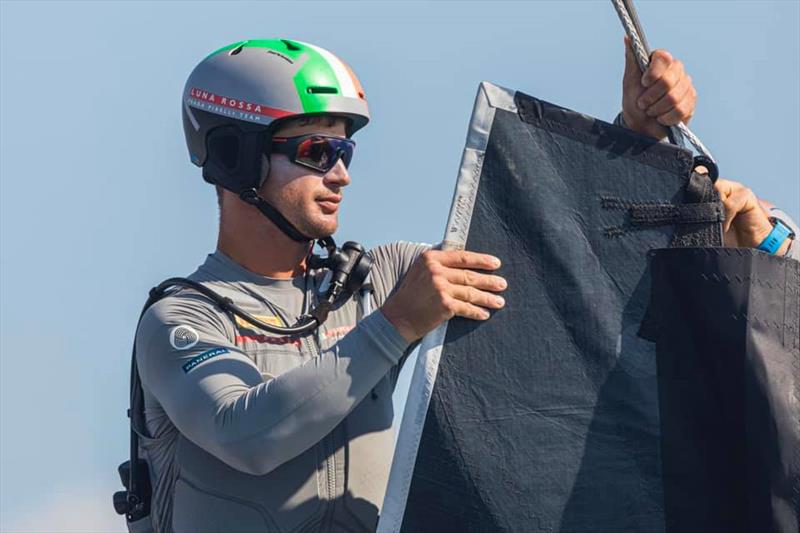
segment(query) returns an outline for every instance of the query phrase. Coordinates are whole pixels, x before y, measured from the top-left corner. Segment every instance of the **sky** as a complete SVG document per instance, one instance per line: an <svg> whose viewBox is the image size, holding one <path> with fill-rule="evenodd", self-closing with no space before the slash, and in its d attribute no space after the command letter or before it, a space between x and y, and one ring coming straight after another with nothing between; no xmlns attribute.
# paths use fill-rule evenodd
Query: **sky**
<svg viewBox="0 0 800 533"><path fill-rule="evenodd" d="M111 494L120 488L115 467L128 455L127 401L131 343L138 314L148 289L166 277L189 274L215 248L217 213L213 189L202 182L199 170L189 163L180 120L180 96L187 76L198 60L223 45L244 39L281 37L311 42L333 51L351 65L366 90L373 122L359 133L337 241L355 240L370 246L399 239L435 243L442 238L474 97L479 81L487 80L608 121L620 110L623 63L623 32L610 2L189 2L0 2L0 531L123 531L123 523L111 510ZM800 6L798 2L641 1L636 3L650 45L668 50L685 63L700 96L692 128L718 159L723 177L741 182L800 219Z"/></svg>

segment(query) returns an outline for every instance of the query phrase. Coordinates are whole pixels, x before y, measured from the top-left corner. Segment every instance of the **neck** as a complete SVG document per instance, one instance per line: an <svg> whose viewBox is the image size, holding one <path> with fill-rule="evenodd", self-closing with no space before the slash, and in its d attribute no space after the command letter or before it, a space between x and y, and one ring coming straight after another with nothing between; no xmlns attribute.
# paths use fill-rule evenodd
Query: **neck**
<svg viewBox="0 0 800 533"><path fill-rule="evenodd" d="M309 244L292 240L253 207L247 205L249 209L242 213L226 213L224 209L221 218L217 248L243 267L250 271L270 278L287 279L303 275L306 268L306 260L309 250Z"/></svg>

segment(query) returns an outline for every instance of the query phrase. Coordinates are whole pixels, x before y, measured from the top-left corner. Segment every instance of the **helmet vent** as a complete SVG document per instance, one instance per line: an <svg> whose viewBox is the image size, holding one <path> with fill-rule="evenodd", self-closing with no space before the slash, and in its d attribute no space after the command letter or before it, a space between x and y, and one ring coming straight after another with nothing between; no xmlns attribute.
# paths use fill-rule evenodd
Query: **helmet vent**
<svg viewBox="0 0 800 533"><path fill-rule="evenodd" d="M244 46L244 43L243 43L229 51L229 55L231 56L239 54L242 50Z"/></svg>
<svg viewBox="0 0 800 533"><path fill-rule="evenodd" d="M307 92L311 94L338 94L338 89L335 87L316 86L312 86L307 88Z"/></svg>
<svg viewBox="0 0 800 533"><path fill-rule="evenodd" d="M285 39L281 39L281 40L286 46L288 50L293 51L301 51L302 49L300 46L293 42Z"/></svg>

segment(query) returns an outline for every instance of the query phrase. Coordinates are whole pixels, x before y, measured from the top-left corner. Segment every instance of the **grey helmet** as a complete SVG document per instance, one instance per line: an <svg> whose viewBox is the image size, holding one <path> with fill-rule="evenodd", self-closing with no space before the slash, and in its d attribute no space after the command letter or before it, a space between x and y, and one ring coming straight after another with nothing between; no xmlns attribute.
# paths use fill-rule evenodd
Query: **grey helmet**
<svg viewBox="0 0 800 533"><path fill-rule="evenodd" d="M284 220L278 225L295 240L309 239L293 228L284 217L255 193L261 184L262 154L268 151L272 133L283 120L292 117L327 114L348 118L347 136L351 135L368 123L369 117L367 102L361 84L347 65L330 52L314 45L283 39L241 41L222 48L209 55L194 68L185 85L182 102L183 123L187 146L192 163L203 168L203 179L242 196L243 200L256 206L273 221Z"/></svg>

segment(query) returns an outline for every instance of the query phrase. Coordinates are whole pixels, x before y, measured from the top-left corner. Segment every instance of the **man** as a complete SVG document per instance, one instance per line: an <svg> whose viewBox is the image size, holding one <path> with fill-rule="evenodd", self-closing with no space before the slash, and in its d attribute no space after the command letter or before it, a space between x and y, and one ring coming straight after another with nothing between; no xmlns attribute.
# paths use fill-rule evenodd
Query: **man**
<svg viewBox="0 0 800 533"><path fill-rule="evenodd" d="M482 321L502 306L506 280L491 273L501 264L497 258L467 251L439 251L407 243L395 243L372 249L371 292L354 294L334 305L326 321L314 331L297 336L268 333L227 312L196 291L185 290L157 302L144 314L137 333L137 365L143 384L147 433L141 443L153 484L152 522L156 531L373 531L382 505L393 449L391 396L400 366L418 338L455 315ZM221 214L218 247L191 277L265 323L290 325L315 306L330 281L324 269L316 269L309 256L312 241L335 233L344 188L351 183L347 168L354 145L349 138L369 120L364 92L349 67L327 51L313 45L287 40L239 42L212 53L195 68L188 80L183 99L184 126L192 162L203 167L203 178L217 186ZM661 127L690 119L697 97L681 65L664 52L655 52L652 68L644 76L625 74L623 118L640 132L661 135ZM744 214L756 221L742 229L743 238L757 239L769 223L763 211L731 193Z"/></svg>

